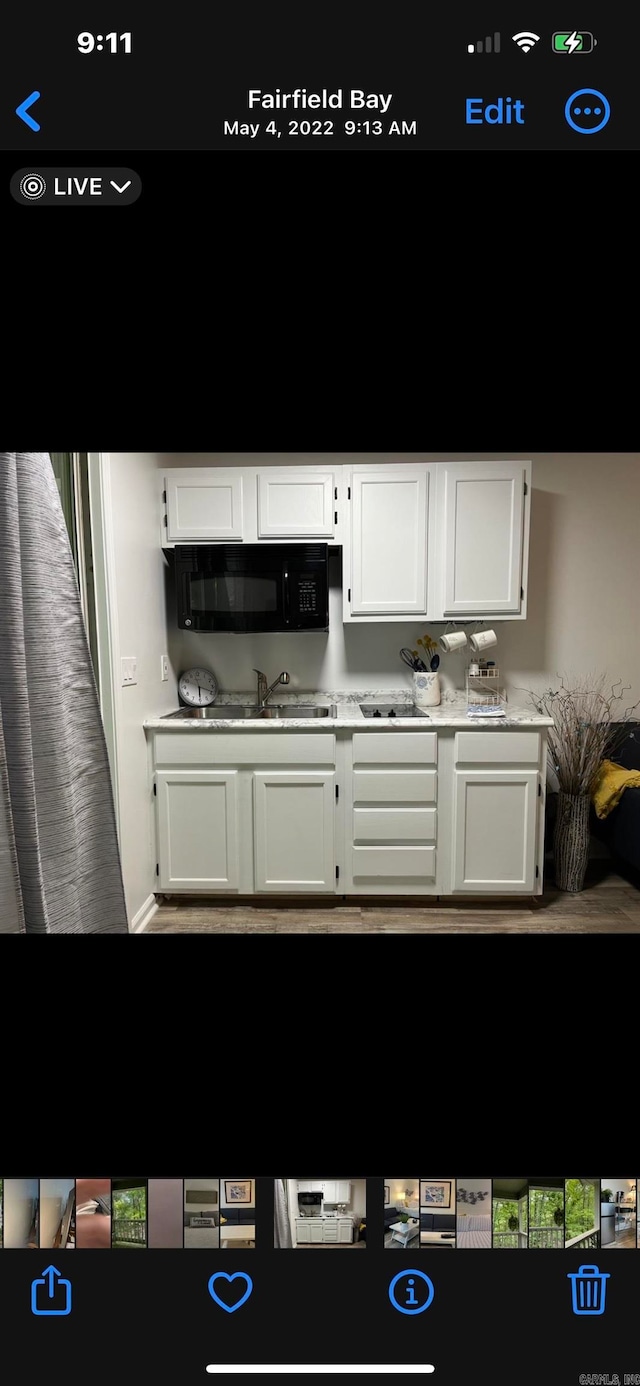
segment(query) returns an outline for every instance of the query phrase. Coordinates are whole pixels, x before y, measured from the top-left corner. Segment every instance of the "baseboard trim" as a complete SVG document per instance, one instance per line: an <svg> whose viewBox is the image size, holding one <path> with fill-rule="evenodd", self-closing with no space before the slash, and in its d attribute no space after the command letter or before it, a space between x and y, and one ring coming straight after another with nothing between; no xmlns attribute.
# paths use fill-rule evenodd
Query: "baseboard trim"
<svg viewBox="0 0 640 1386"><path fill-rule="evenodd" d="M138 911L131 922L130 927L130 932L137 933L145 931L148 925L158 909L158 904L155 895L150 895Z"/></svg>

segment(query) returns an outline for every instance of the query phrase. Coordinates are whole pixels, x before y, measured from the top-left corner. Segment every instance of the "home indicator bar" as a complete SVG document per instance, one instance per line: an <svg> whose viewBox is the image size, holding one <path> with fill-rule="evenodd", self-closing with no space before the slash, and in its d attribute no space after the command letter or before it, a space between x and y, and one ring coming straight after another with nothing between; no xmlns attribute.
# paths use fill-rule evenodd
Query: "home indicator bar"
<svg viewBox="0 0 640 1386"><path fill-rule="evenodd" d="M297 1373L310 1374L409 1374L432 1373L436 1370L433 1364L420 1365L395 1364L378 1365L362 1364L358 1365L332 1364L281 1365L223 1364L211 1364L206 1367L207 1374L293 1374Z"/></svg>

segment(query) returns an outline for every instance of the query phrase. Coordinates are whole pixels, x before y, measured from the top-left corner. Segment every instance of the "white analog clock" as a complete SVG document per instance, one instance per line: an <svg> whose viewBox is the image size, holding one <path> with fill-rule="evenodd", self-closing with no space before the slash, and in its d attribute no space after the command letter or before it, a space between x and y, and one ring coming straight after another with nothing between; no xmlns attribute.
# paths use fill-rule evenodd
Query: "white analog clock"
<svg viewBox="0 0 640 1386"><path fill-rule="evenodd" d="M207 706L214 702L217 691L217 682L213 674L209 670L194 668L183 673L179 680L179 695L184 703L191 706Z"/></svg>

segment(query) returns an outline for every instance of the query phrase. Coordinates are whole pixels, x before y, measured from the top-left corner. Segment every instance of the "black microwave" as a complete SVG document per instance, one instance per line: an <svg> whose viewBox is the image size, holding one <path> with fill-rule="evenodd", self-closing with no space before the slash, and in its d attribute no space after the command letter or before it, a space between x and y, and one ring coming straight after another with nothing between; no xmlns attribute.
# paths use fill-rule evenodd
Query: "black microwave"
<svg viewBox="0 0 640 1386"><path fill-rule="evenodd" d="M175 547L175 565L178 626L186 630L244 633L250 632L327 631L329 622L328 603L328 546L324 544L210 544L193 546L181 545Z"/></svg>

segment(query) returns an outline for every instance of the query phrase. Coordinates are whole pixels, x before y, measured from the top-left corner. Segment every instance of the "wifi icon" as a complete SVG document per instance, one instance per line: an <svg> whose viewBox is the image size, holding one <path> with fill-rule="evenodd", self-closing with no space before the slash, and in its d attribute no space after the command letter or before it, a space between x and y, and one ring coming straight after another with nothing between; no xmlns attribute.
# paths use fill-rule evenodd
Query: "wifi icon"
<svg viewBox="0 0 640 1386"><path fill-rule="evenodd" d="M523 52L529 52L540 39L540 36L530 31L524 31L512 36L513 40Z"/></svg>

